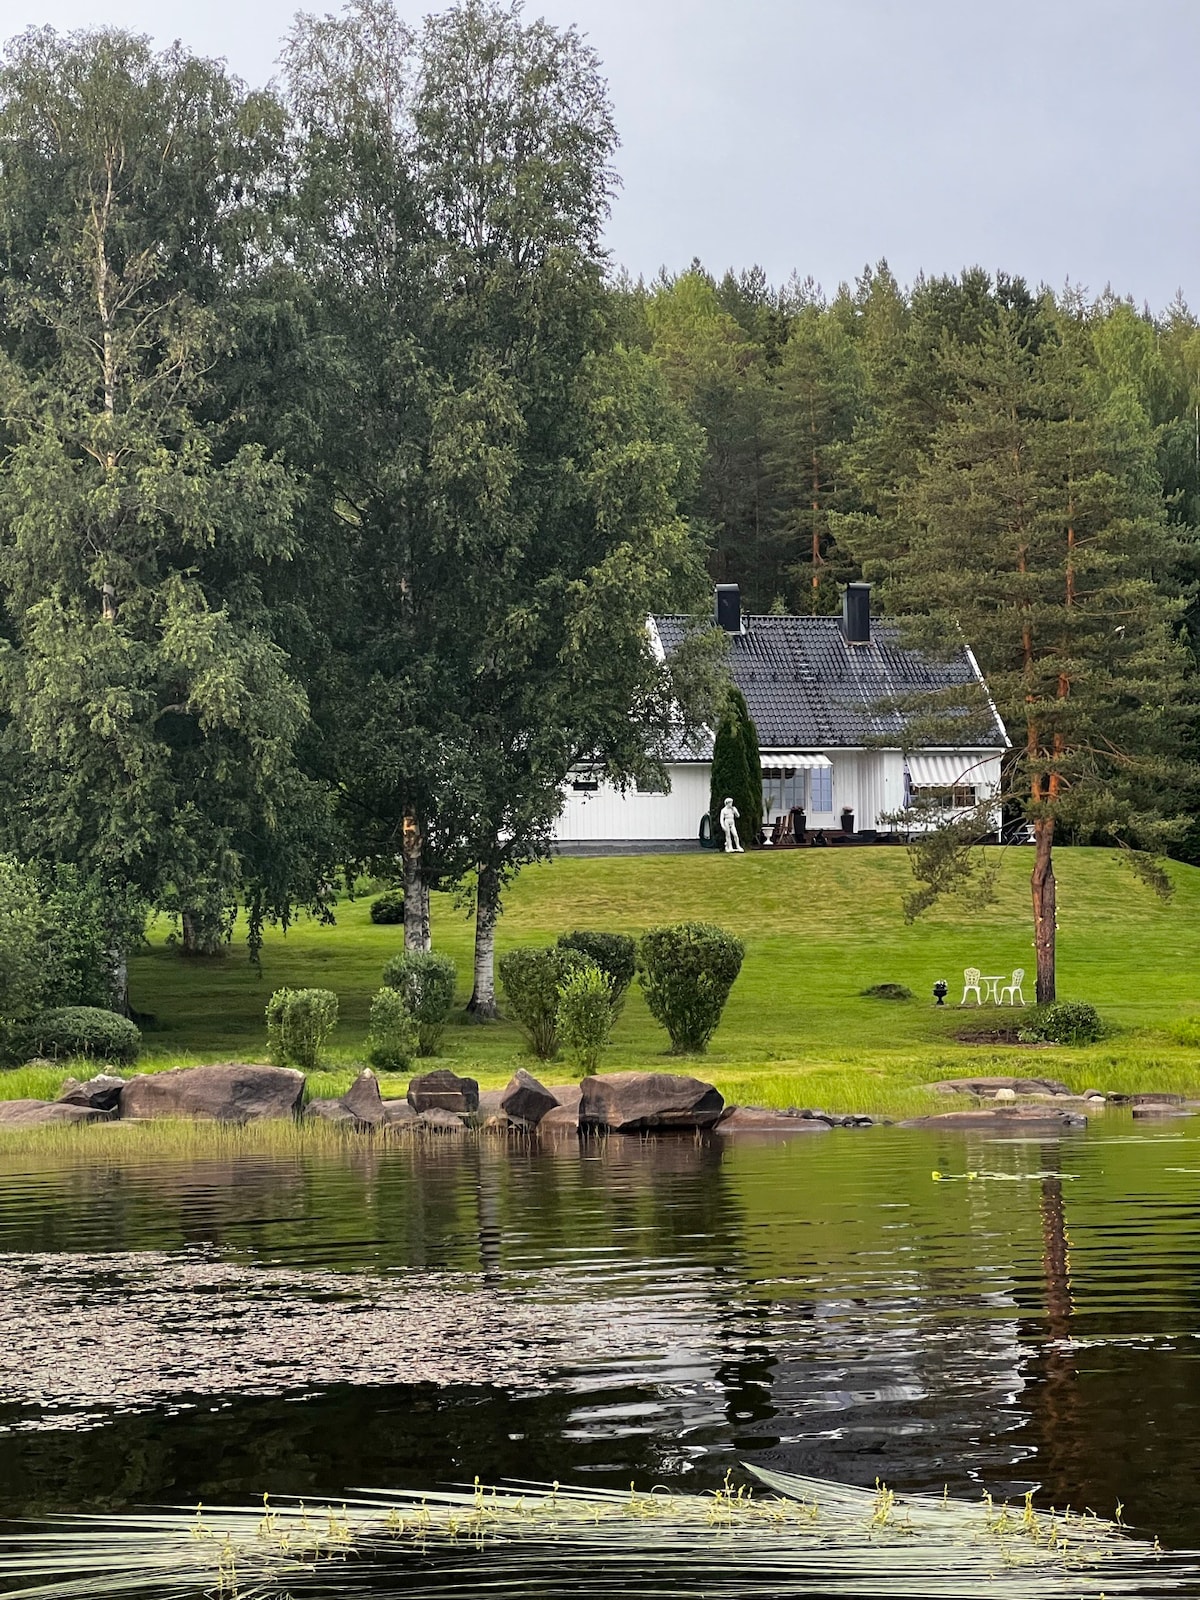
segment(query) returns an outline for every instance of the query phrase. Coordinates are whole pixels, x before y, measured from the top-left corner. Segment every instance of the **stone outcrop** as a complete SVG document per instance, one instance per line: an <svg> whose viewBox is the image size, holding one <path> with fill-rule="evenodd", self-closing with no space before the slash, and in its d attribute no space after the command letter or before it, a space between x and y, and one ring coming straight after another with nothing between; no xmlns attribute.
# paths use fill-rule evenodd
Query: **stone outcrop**
<svg viewBox="0 0 1200 1600"><path fill-rule="evenodd" d="M524 1069L519 1069L510 1080L503 1093L500 1108L511 1123L522 1129L531 1129L537 1126L548 1112L558 1109L559 1103L555 1095Z"/></svg>
<svg viewBox="0 0 1200 1600"><path fill-rule="evenodd" d="M1087 1117L1080 1112L1052 1109L1048 1106L1020 1106L1000 1104L994 1107L980 1107L905 1120L895 1125L903 1128L950 1132L982 1130L994 1133L1009 1131L1054 1134L1087 1127Z"/></svg>
<svg viewBox="0 0 1200 1600"><path fill-rule="evenodd" d="M540 1119L536 1130L539 1136L543 1138L562 1136L576 1137L580 1131L579 1113L577 1107L559 1104Z"/></svg>
<svg viewBox="0 0 1200 1600"><path fill-rule="evenodd" d="M309 1120L360 1126L356 1117L339 1099L318 1099L309 1102L304 1111L305 1118Z"/></svg>
<svg viewBox="0 0 1200 1600"><path fill-rule="evenodd" d="M439 1069L413 1077L407 1093L408 1102L418 1116L427 1111L440 1110L466 1115L478 1112L480 1100L478 1081L470 1078L460 1077L448 1069Z"/></svg>
<svg viewBox="0 0 1200 1600"><path fill-rule="evenodd" d="M729 1109L716 1125L715 1131L719 1136L758 1135L802 1135L829 1132L833 1123L824 1118L803 1116L794 1112L761 1107L737 1106Z"/></svg>
<svg viewBox="0 0 1200 1600"><path fill-rule="evenodd" d="M1065 1084L1053 1079L1002 1075L995 1075L944 1080L929 1086L937 1092L969 1094L984 1098L993 1098L1001 1089L1010 1091L1015 1095L1033 1095L1070 1096L1071 1092Z"/></svg>
<svg viewBox="0 0 1200 1600"><path fill-rule="evenodd" d="M370 1068L364 1068L341 1099L340 1104L353 1115L358 1122L372 1126L381 1125L384 1115L384 1106L377 1077Z"/></svg>
<svg viewBox="0 0 1200 1600"><path fill-rule="evenodd" d="M101 1073L82 1083L71 1076L63 1080L56 1102L104 1111L115 1111L126 1080L117 1076Z"/></svg>
<svg viewBox="0 0 1200 1600"><path fill-rule="evenodd" d="M416 1130L444 1136L461 1136L467 1132L466 1124L461 1116L453 1112L436 1107L417 1113L412 1125Z"/></svg>
<svg viewBox="0 0 1200 1600"><path fill-rule="evenodd" d="M298 1113L304 1090L304 1074L294 1069L238 1063L222 1063L136 1076L126 1081L120 1095L119 1108L122 1119L184 1118L242 1123L255 1120L292 1117Z"/></svg>
<svg viewBox="0 0 1200 1600"><path fill-rule="evenodd" d="M104 1122L113 1120L114 1113L110 1110L62 1101L50 1102L32 1099L0 1101L0 1126L26 1126Z"/></svg>
<svg viewBox="0 0 1200 1600"><path fill-rule="evenodd" d="M581 1085L579 1121L582 1130L634 1133L649 1131L690 1131L714 1126L724 1109L724 1099L713 1086L695 1078L679 1074L624 1072L585 1078Z"/></svg>

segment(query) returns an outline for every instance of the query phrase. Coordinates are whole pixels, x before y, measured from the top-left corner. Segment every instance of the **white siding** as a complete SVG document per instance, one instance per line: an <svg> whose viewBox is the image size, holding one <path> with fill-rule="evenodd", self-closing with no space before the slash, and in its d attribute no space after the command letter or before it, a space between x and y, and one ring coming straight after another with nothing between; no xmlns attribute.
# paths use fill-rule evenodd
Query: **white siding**
<svg viewBox="0 0 1200 1600"><path fill-rule="evenodd" d="M655 840L672 841L697 839L701 817L708 810L710 764L702 763L669 765L670 793L648 794L631 789L622 793L609 783L601 783L597 791L576 791L569 780L565 788L565 803L556 827L556 839L561 842L586 842Z"/></svg>

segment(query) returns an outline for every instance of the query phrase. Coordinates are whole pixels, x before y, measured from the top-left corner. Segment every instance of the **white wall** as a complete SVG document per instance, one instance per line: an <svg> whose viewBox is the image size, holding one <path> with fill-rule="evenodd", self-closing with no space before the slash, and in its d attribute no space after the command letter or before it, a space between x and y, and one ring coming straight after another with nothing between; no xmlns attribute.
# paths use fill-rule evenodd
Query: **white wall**
<svg viewBox="0 0 1200 1600"><path fill-rule="evenodd" d="M644 794L631 789L623 793L605 782L594 792L574 791L570 780L565 787L565 803L556 827L556 840L563 842L666 840L697 840L701 817L709 809L709 763L669 765L670 792L666 794Z"/></svg>

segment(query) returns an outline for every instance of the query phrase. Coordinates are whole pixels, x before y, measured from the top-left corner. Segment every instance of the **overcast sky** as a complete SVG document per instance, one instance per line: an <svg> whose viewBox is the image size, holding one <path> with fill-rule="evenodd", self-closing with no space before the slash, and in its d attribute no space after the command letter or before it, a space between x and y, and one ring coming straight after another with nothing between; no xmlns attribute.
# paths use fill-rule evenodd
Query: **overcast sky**
<svg viewBox="0 0 1200 1600"><path fill-rule="evenodd" d="M696 255L714 272L760 264L774 281L811 274L829 291L884 256L901 280L978 263L1059 287L1068 280L1098 294L1107 285L1161 310L1179 290L1200 310L1200 218L1195 173L1200 145L1200 4L1195 0L578 0L527 0L527 14L578 25L599 51L609 77L622 143L618 164L623 183L608 233L613 256L637 275L681 269ZM0 26L5 35L37 22L65 29L113 22L225 58L239 75L259 84L273 75L277 44L296 6L283 0L2 0ZM431 8L428 0L397 0L412 21Z"/></svg>

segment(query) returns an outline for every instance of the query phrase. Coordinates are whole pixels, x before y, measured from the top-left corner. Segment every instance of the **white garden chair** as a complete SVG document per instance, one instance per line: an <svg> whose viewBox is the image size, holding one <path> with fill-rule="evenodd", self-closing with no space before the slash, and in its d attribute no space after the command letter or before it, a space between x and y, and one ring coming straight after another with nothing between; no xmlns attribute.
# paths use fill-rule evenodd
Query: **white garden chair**
<svg viewBox="0 0 1200 1600"><path fill-rule="evenodd" d="M1025 973L1024 969L1014 969L1012 976L1012 982L1000 989L999 1004L1007 1003L1015 1006L1018 1002L1018 995L1020 1005L1025 1006L1022 986ZM1005 996L1010 997L1006 1003Z"/></svg>
<svg viewBox="0 0 1200 1600"><path fill-rule="evenodd" d="M971 967L964 969L964 987L962 999L959 1005L965 1005L969 993L974 992L977 1004L982 1005L982 999L980 985L981 969Z"/></svg>

